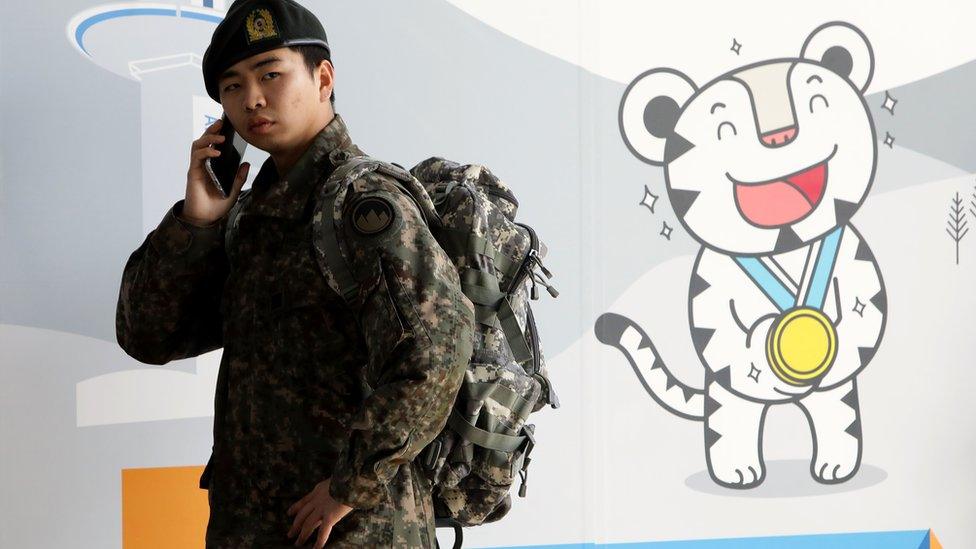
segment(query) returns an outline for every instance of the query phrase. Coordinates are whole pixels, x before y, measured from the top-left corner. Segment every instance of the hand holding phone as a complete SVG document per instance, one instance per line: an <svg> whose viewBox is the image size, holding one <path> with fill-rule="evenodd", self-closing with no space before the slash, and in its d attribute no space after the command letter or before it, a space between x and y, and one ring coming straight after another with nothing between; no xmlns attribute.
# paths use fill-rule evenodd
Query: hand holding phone
<svg viewBox="0 0 976 549"><path fill-rule="evenodd" d="M248 143L239 135L224 113L220 122L219 133L224 139L216 144L215 148L221 152L219 156L205 158L205 168L216 188L226 197L230 195L240 163Z"/></svg>
<svg viewBox="0 0 976 549"><path fill-rule="evenodd" d="M203 225L211 224L225 215L235 203L249 172L250 163L240 163L244 148L233 143L235 136L239 138L225 114L222 118L207 128L203 135L191 144L190 164L187 175L186 199L183 206L182 217L194 224ZM212 162L208 170L207 162L225 155L238 157L227 162ZM229 133L230 139L225 133Z"/></svg>

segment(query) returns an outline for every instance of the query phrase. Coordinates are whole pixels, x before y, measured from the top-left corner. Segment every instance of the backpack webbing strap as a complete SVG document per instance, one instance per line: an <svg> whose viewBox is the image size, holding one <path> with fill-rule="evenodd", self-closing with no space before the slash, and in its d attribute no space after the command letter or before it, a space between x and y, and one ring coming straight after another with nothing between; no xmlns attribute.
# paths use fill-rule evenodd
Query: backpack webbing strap
<svg viewBox="0 0 976 549"><path fill-rule="evenodd" d="M496 268L510 278L515 275L514 269L517 269L519 263L515 262L502 252L498 250L494 257L494 264Z"/></svg>
<svg viewBox="0 0 976 549"><path fill-rule="evenodd" d="M532 358L532 351L519 325L513 309L507 297L501 300L497 313L498 319L505 334L514 358L518 362L522 363Z"/></svg>
<svg viewBox="0 0 976 549"><path fill-rule="evenodd" d="M509 278L513 277L520 263L512 259L501 251L496 249L490 241L483 237L467 231L447 228L442 227L439 231L438 240L447 251L456 256L465 255L471 251L492 258L495 268Z"/></svg>
<svg viewBox="0 0 976 549"><path fill-rule="evenodd" d="M477 253L494 258L497 254L491 242L484 238L470 231L447 228L441 228L440 233L442 244L447 250L457 255L465 255L469 252Z"/></svg>
<svg viewBox="0 0 976 549"><path fill-rule="evenodd" d="M461 274L460 279L462 291L474 304L478 304L493 307L506 295L499 288L498 279L492 274L478 269L468 268Z"/></svg>
<svg viewBox="0 0 976 549"><path fill-rule="evenodd" d="M380 171L392 176L402 190L409 192L400 184L397 175L401 173L393 167L366 156L353 156L347 158L333 171L323 188L326 194L322 197L322 214L333 219L322 220L323 236L319 241L324 248L322 252L328 262L328 270L334 278L329 282L348 304L358 295L359 285L342 251L336 224L338 214L335 210L337 201L345 195L351 182L372 171ZM337 162L341 159L336 157Z"/></svg>
<svg viewBox="0 0 976 549"><path fill-rule="evenodd" d="M341 190L339 186L326 187L330 189L322 200L323 215L334 218L323 220L321 224L324 230L324 238L318 239L324 248L322 251L329 262L329 271L333 277L335 287L333 288L349 304L358 294L359 286L340 248L339 237L335 224L334 213L335 204Z"/></svg>
<svg viewBox="0 0 976 549"><path fill-rule="evenodd" d="M515 436L489 432L473 425L458 412L457 409L453 409L448 419L448 425L459 435L466 440L482 447L503 452L513 452L519 448L527 438L523 436Z"/></svg>
<svg viewBox="0 0 976 549"><path fill-rule="evenodd" d="M461 285L463 293L471 300L475 308L475 320L479 323L501 329L504 333L515 360L521 363L532 358L533 354L530 346L519 324L506 294L499 289L497 278L492 274L475 269L468 269L461 274Z"/></svg>
<svg viewBox="0 0 976 549"><path fill-rule="evenodd" d="M475 312L475 321L480 324L502 330L502 327L497 317L497 312L492 307L476 304L473 304Z"/></svg>
<svg viewBox="0 0 976 549"><path fill-rule="evenodd" d="M467 398L474 401L483 401L489 398L501 406L510 410L521 419L526 419L531 411L532 407L532 403L507 386L494 382L481 382L477 383L468 383L464 385Z"/></svg>

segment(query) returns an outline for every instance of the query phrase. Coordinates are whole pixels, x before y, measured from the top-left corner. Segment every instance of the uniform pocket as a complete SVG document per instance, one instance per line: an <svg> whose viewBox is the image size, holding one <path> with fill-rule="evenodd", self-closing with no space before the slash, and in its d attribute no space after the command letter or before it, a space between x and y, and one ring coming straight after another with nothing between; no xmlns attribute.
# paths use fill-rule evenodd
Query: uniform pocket
<svg viewBox="0 0 976 549"><path fill-rule="evenodd" d="M401 465L396 476L390 485L391 494L393 505L393 520L394 546L399 548L422 549L433 547L432 541L433 517L431 506L426 500L430 500L430 491L422 486L418 468L411 462Z"/></svg>
<svg viewBox="0 0 976 549"><path fill-rule="evenodd" d="M395 296L395 281L390 282L381 269L371 285L373 289L365 296L360 315L360 326L369 356L367 379L371 385L375 384L382 373L383 367L390 359L398 345L413 334L407 319Z"/></svg>

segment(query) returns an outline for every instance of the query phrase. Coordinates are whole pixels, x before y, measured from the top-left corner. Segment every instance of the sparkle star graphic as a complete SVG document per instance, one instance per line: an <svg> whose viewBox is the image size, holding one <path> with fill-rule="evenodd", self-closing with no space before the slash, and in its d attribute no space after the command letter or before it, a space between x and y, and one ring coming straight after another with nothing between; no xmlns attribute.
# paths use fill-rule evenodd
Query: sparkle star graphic
<svg viewBox="0 0 976 549"><path fill-rule="evenodd" d="M668 225L665 220L665 222L663 222L663 227L660 233L659 234L663 236L668 240L670 241L670 236L673 230L673 228Z"/></svg>
<svg viewBox="0 0 976 549"><path fill-rule="evenodd" d="M884 140L884 145L888 146L889 148L893 148L893 144L895 141L894 137L888 132L886 132L886 136Z"/></svg>
<svg viewBox="0 0 976 549"><path fill-rule="evenodd" d="M644 206L648 208L653 215L654 212L654 207L656 203L660 196L651 193L647 186L645 184L644 191L644 195L640 205Z"/></svg>
<svg viewBox="0 0 976 549"><path fill-rule="evenodd" d="M752 379L757 383L759 382L759 375L761 372L753 365L751 365L751 369L749 375L748 373L748 377Z"/></svg>
<svg viewBox="0 0 976 549"><path fill-rule="evenodd" d="M856 303L853 309L853 311L859 315L859 316L863 317L863 314L866 304L860 301L859 298L856 298Z"/></svg>
<svg viewBox="0 0 976 549"><path fill-rule="evenodd" d="M737 55L739 55L740 51L742 45L734 38L732 47L729 49L732 51Z"/></svg>
<svg viewBox="0 0 976 549"><path fill-rule="evenodd" d="M898 101L890 95L890 93L886 91L885 98L883 103L882 108L886 110L893 115L894 113L894 108Z"/></svg>

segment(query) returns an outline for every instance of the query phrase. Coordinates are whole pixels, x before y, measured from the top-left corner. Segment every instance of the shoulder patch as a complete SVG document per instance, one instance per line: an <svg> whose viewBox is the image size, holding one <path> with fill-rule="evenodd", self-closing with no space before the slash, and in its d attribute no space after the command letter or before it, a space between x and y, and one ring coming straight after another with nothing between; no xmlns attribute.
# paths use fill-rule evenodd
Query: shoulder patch
<svg viewBox="0 0 976 549"><path fill-rule="evenodd" d="M391 226L395 216L393 205L386 198L373 196L361 199L353 206L352 217L352 227L357 233L368 236L381 233Z"/></svg>

